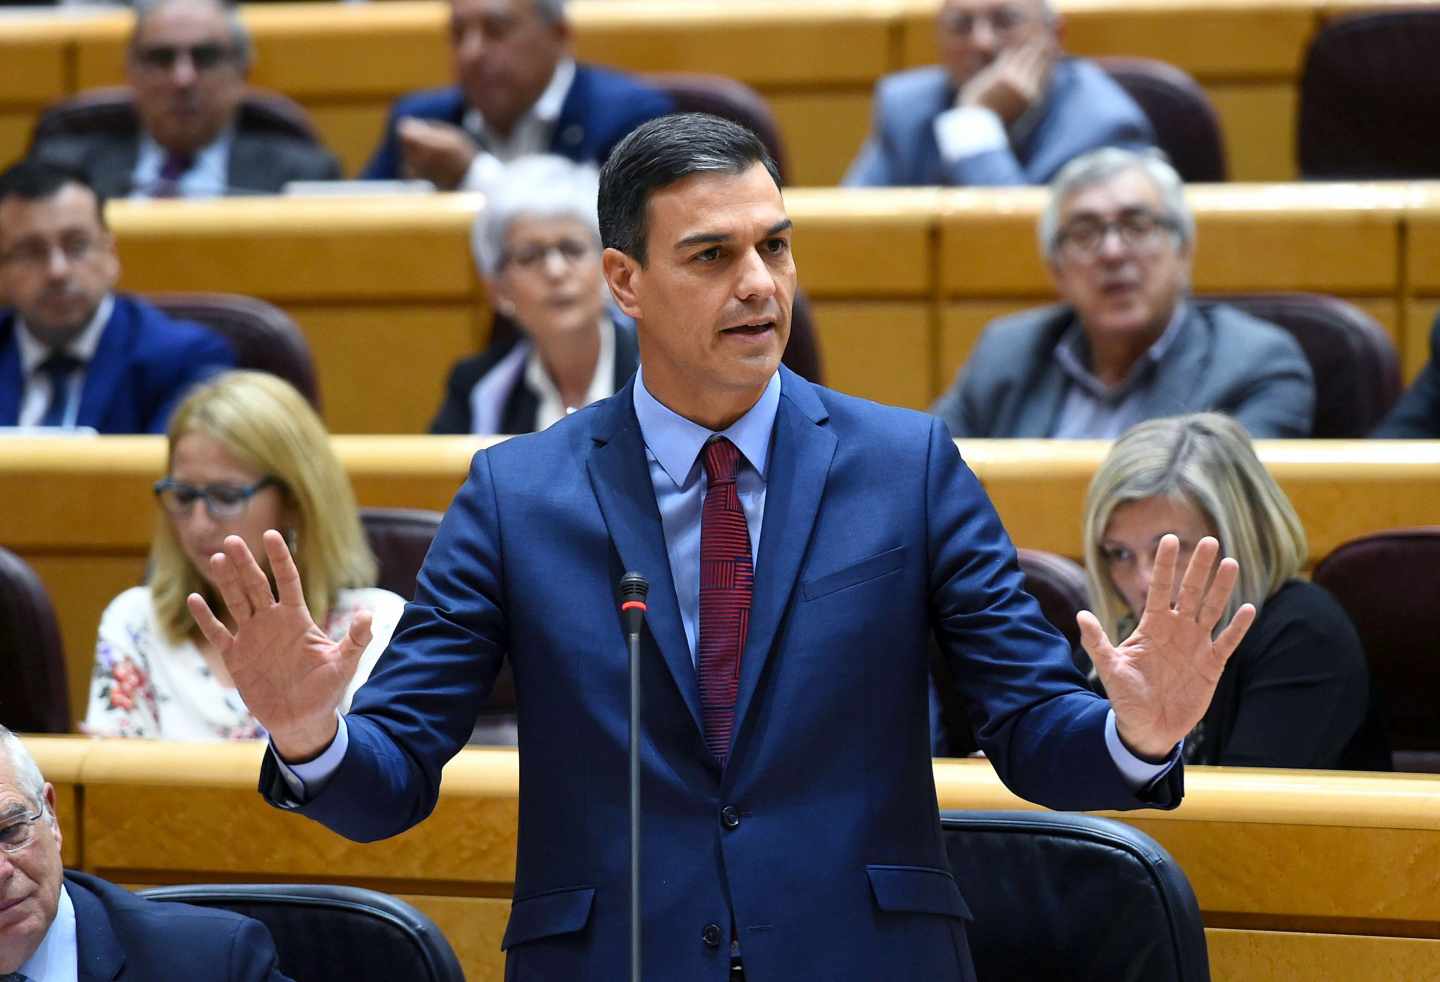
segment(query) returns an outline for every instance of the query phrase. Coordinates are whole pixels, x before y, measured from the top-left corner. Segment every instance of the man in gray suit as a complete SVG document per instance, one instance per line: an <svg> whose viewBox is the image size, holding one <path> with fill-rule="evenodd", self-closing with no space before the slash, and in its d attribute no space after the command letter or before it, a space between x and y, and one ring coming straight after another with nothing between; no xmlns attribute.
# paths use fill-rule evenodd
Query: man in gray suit
<svg viewBox="0 0 1440 982"><path fill-rule="evenodd" d="M957 437L1113 438L1132 425L1149 418L1209 410L1231 414L1257 438L1308 436L1313 419L1314 387L1310 367L1296 340L1282 329L1225 305L1200 303L1187 297L1196 236L1179 176L1157 153L1105 148L1073 161L1058 175L1040 225L1040 244L1063 303L1002 318L986 326L966 366L932 409Z"/></svg>
<svg viewBox="0 0 1440 982"><path fill-rule="evenodd" d="M286 133L241 127L239 113L252 57L250 39L234 10L215 0L144 0L136 5L136 20L127 55L127 78L134 92L137 121L134 129L59 135L41 140L31 152L34 157L84 172L103 197L212 197L229 194L276 193L291 180L332 180L341 177L337 160L322 147Z"/></svg>
<svg viewBox="0 0 1440 982"><path fill-rule="evenodd" d="M1143 147L1155 143L1151 125L1138 105L1102 70L1090 62L1063 56L1060 47L1060 19L1049 0L944 0L937 19L937 37L941 64L897 73L881 79L875 90L873 130L843 181L851 186L977 185L1045 184L1067 161L1101 146Z"/></svg>

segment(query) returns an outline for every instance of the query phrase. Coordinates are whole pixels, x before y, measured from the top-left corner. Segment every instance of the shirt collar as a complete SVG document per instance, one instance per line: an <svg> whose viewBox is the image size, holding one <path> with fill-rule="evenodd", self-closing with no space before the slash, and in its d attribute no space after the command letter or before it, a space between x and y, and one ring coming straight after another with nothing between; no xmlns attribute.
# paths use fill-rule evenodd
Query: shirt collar
<svg viewBox="0 0 1440 982"><path fill-rule="evenodd" d="M1090 391L1096 398L1116 397L1128 393L1139 383L1145 373L1160 362L1168 351L1176 342L1188 312L1188 305L1182 299L1177 305L1164 331L1146 350L1133 366L1125 379L1113 386L1104 384L1092 371L1088 339L1078 318L1064 333L1056 347L1054 357L1066 374Z"/></svg>
<svg viewBox="0 0 1440 982"><path fill-rule="evenodd" d="M543 429L569 412L590 404L612 393L614 366L615 329L608 317L602 316L597 326L599 345L594 370L581 406L567 406L545 367L536 346L527 359L524 374L525 382L537 396L541 405L536 429Z"/></svg>
<svg viewBox="0 0 1440 982"><path fill-rule="evenodd" d="M177 179L177 186L197 174L213 175L220 178L216 187L204 189L216 195L224 195L233 190L225 183L228 179L228 159L235 132L233 126L228 126L221 131L211 143L197 151L189 169ZM156 184L168 153L148 132L142 132L134 177L135 190L148 195Z"/></svg>
<svg viewBox="0 0 1440 982"><path fill-rule="evenodd" d="M59 892L56 915L37 949L17 970L23 975L38 982L49 982L56 979L75 979L78 967L78 955L75 911L66 886L62 880Z"/></svg>
<svg viewBox="0 0 1440 982"><path fill-rule="evenodd" d="M88 365L93 359L105 326L109 321L114 305L113 295L107 294L102 300L86 327L61 350ZM20 329L16 332L23 375L28 378L53 352L32 336L21 317L17 314L17 325Z"/></svg>
<svg viewBox="0 0 1440 982"><path fill-rule="evenodd" d="M771 436L777 414L781 387L779 372L773 374L755 405L726 429L717 433L679 415L655 399L644 385L643 367L636 372L633 399L634 407L646 447L678 488L689 484L703 445L716 435L726 436L764 480L766 473Z"/></svg>

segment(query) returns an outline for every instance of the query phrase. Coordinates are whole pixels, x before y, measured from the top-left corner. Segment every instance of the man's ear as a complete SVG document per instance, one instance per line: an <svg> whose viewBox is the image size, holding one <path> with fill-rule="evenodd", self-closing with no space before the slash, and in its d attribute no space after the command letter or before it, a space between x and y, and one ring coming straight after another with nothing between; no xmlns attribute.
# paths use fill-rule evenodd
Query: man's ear
<svg viewBox="0 0 1440 982"><path fill-rule="evenodd" d="M628 316L637 321L643 318L639 298L640 281L644 274L644 270L636 259L614 248L606 248L602 255L602 267L605 280L617 305Z"/></svg>
<svg viewBox="0 0 1440 982"><path fill-rule="evenodd" d="M43 792L43 803L48 810L52 821L57 851L63 846L61 829L56 810L56 795L54 787L51 783L45 782Z"/></svg>

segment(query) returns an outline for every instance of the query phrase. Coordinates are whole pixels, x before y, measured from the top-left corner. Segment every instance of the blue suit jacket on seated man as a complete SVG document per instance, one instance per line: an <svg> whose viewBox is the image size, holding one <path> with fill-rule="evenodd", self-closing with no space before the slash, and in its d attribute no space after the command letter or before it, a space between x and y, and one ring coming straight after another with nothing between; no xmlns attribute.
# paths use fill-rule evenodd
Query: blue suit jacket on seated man
<svg viewBox="0 0 1440 982"><path fill-rule="evenodd" d="M956 90L950 74L943 66L929 66L893 74L880 80L875 89L872 132L842 182L851 186L1008 186L1046 183L1070 160L1101 146L1145 147L1155 144L1151 125L1139 106L1101 69L1087 61L1067 57L1054 64L1045 98L1012 128L1010 146L945 160L934 130L935 119L955 104Z"/></svg>
<svg viewBox="0 0 1440 982"><path fill-rule="evenodd" d="M94 357L87 363L75 425L92 427L103 434L163 433L172 410L190 386L216 372L234 366L236 356L227 340L198 324L173 319L137 297L115 293L112 312L103 329ZM0 314L0 426L17 424L24 385L14 312Z"/></svg>
<svg viewBox="0 0 1440 982"><path fill-rule="evenodd" d="M1155 579L1166 610L1141 618L1155 657L1118 656L1091 621L1088 646L1101 664L1130 666L1107 676L1113 707L1090 691L1024 586L1013 549L982 489L937 420L820 389L779 366L796 278L775 168L754 134L710 116L677 116L644 124L620 145L602 173L600 203L605 275L619 307L638 322L642 368L626 389L547 428L478 453L441 526L393 642L344 719L336 722L336 692L369 632L361 625L340 645L317 638L281 535L264 533L280 601L238 537L228 537L211 570L237 626L233 635L195 595L190 607L274 741L260 778L267 797L361 841L392 835L422 820L436 804L443 763L460 749L505 657L512 659L518 697L520 818L515 894L505 941L509 979L616 980L628 965L627 648L615 595L622 572L638 569L652 582L641 663L645 969L647 979L725 981L740 958L746 980L972 979L963 895L947 869L927 739L928 636L935 631L979 722L980 741L1003 780L1022 795L1061 809L1174 806L1183 791L1174 746L1207 706L1212 688L1135 713L1160 664L1189 675L1238 638L1233 624L1211 648L1212 618L1193 614L1215 551L1189 569L1177 611L1168 602L1177 543L1170 536ZM730 621L705 612L704 592L727 588L704 536L711 440L718 432L740 452L731 508L744 508L755 587ZM738 659L716 680L713 643L735 644L735 624L748 624ZM1119 745L1118 733L1154 761L1148 765Z"/></svg>
<svg viewBox="0 0 1440 982"><path fill-rule="evenodd" d="M668 95L625 74L601 67L576 63L574 77L553 130L549 151L579 162L603 163L619 140L644 121L674 111L674 104ZM388 117L382 142L360 176L372 180L400 178L401 160L396 124L404 117L438 120L461 127L469 108L458 85L408 94L395 102Z"/></svg>

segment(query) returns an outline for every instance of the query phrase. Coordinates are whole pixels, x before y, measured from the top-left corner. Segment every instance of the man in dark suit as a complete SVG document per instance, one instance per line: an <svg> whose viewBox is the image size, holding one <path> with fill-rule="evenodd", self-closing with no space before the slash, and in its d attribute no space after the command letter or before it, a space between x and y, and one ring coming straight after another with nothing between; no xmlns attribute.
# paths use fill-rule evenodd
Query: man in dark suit
<svg viewBox="0 0 1440 982"><path fill-rule="evenodd" d="M213 197L232 194L278 193L289 181L338 179L341 175L337 159L321 146L287 133L243 127L240 111L252 58L251 42L236 10L216 0L151 0L138 4L126 62L127 79L134 92L137 126L132 131L58 135L38 142L31 155L84 171L95 188L105 197Z"/></svg>
<svg viewBox="0 0 1440 982"><path fill-rule="evenodd" d="M9 730L0 725L0 978L22 982L106 982L188 978L232 982L286 982L276 966L276 952L269 932L261 923L234 913L145 900L93 876L62 870L60 828L53 785L45 782L30 753Z"/></svg>
<svg viewBox="0 0 1440 982"><path fill-rule="evenodd" d="M1005 317L987 325L967 363L932 409L957 437L1115 438L1132 425L1150 418L1213 410L1234 416L1256 438L1302 437L1310 434L1314 402L1313 377L1306 357L1290 333L1226 305L1200 303L1187 297L1194 246L1194 224L1179 177L1167 163L1152 154L1107 147L1071 162L1054 181L1039 237L1062 304Z"/></svg>
<svg viewBox="0 0 1440 982"><path fill-rule="evenodd" d="M362 617L339 645L327 642L305 613L294 565L278 532L263 537L281 599L237 536L211 564L237 629L223 627L197 594L189 607L273 741L260 781L270 799L362 841L390 835L426 817L437 799L442 764L457 751L505 656L512 658L519 703L520 816L515 898L504 943L512 979L616 980L627 966L626 784L627 658L615 584L625 569L642 570L652 582L643 645L644 942L648 979L971 980L963 896L947 869L927 740L927 636L936 631L966 700L980 716L979 739L1002 778L1018 793L1060 809L1175 805L1182 792L1176 745L1206 708L1220 669L1255 613L1247 606L1211 646L1211 634L1238 570L1225 559L1206 598L1216 542L1202 542L1172 608L1177 540L1163 540L1151 602L1135 635L1116 649L1088 616L1085 643L1107 684L1111 703L1090 692L1024 586L1013 549L983 491L936 420L817 388L780 366L797 278L777 171L754 134L711 116L679 115L644 124L622 142L602 172L599 208L607 283L620 308L637 322L642 368L626 389L547 428L479 453L439 532L392 644L343 720L334 709L370 631Z"/></svg>
<svg viewBox="0 0 1440 982"><path fill-rule="evenodd" d="M79 173L28 160L0 174L0 296L14 308L0 311L0 426L91 427L103 433L163 432L173 407L192 384L236 362L229 342L199 325L172 320L144 301L112 292L120 272L113 239L103 219L103 201Z"/></svg>
<svg viewBox="0 0 1440 982"><path fill-rule="evenodd" d="M1101 146L1143 147L1154 144L1153 129L1140 107L1104 71L1089 61L1065 57L1060 49L1061 21L1049 0L945 0L935 25L942 64L899 72L882 78L874 90L872 131L843 181L850 186L981 185L1045 184L1067 161Z"/></svg>
<svg viewBox="0 0 1440 982"><path fill-rule="evenodd" d="M446 191L460 188L483 189L509 161L528 154L554 153L579 162L602 163L618 141L640 123L675 109L669 96L624 74L574 61L570 53L571 29L565 15L565 0L451 0L450 31L458 85L410 94L394 103L381 144L361 176L366 179L421 178Z"/></svg>
<svg viewBox="0 0 1440 982"><path fill-rule="evenodd" d="M1440 314L1433 323L1430 342L1431 356L1415 380L1372 435L1379 438L1432 439L1440 438Z"/></svg>

